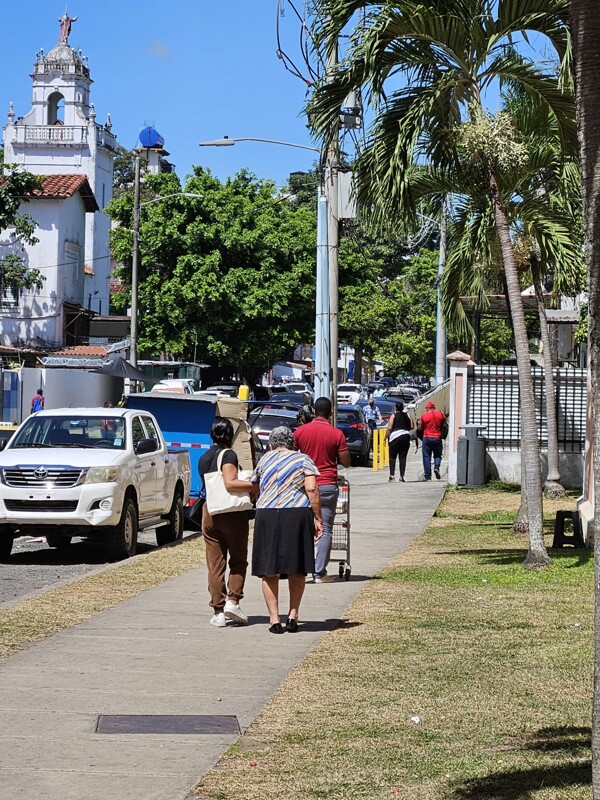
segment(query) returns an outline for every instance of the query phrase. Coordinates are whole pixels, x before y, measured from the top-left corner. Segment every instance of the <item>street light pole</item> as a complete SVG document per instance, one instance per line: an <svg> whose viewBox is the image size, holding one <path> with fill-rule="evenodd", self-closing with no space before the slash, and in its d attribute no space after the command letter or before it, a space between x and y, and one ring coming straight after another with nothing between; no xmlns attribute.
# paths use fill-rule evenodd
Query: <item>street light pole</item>
<svg viewBox="0 0 600 800"><path fill-rule="evenodd" d="M138 305L139 241L140 219L140 179L141 161L140 154L136 152L135 166L134 189L133 234L132 272L131 281L131 316L130 339L130 363L137 368L138 328Z"/></svg>
<svg viewBox="0 0 600 800"><path fill-rule="evenodd" d="M437 288L436 319L436 371L435 373L436 385L439 385L445 381L447 362L446 358L447 344L447 337L442 313L441 296L441 282L445 268L446 258L447 230L447 206L446 199L444 196L441 212L438 267Z"/></svg>

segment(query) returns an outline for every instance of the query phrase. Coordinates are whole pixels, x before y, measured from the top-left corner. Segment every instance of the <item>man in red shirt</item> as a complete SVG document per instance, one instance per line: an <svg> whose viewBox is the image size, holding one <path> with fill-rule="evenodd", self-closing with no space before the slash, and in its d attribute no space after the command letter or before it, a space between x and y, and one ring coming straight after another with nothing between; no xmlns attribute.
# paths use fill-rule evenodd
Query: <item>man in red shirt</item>
<svg viewBox="0 0 600 800"><path fill-rule="evenodd" d="M339 491L337 483L338 473L337 466L338 462L345 467L350 466L351 458L345 438L342 432L330 424L332 405L328 397L319 397L315 403L315 417L313 421L298 428L294 433L294 443L297 449L311 458L321 473L317 478L317 484L320 496L323 524L323 533L317 544L315 567L315 583L331 582L332 578L326 574L330 557L332 541L332 532Z"/></svg>
<svg viewBox="0 0 600 800"><path fill-rule="evenodd" d="M418 429L423 432L422 443L422 453L424 472L424 481L431 481L431 457L433 454L434 462L434 473L438 481L441 477L440 469L443 450L442 429L443 424L446 418L442 411L436 410L435 402L429 401L426 404L426 411L421 417L418 422Z"/></svg>

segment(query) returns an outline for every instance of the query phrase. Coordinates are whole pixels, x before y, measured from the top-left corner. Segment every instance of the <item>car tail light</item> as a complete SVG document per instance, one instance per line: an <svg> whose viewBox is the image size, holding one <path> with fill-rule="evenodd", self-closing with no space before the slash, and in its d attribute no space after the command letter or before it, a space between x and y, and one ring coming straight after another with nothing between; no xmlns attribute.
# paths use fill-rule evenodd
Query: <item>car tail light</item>
<svg viewBox="0 0 600 800"><path fill-rule="evenodd" d="M364 430L366 426L365 425L364 423L353 423L355 424L351 424L350 427L352 429Z"/></svg>

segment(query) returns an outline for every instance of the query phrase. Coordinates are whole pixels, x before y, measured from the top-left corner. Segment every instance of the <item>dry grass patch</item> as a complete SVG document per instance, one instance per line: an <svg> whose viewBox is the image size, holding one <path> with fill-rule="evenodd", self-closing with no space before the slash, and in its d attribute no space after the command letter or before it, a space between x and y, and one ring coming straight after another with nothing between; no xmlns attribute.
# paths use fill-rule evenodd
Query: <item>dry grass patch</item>
<svg viewBox="0 0 600 800"><path fill-rule="evenodd" d="M432 527L360 594L341 627L326 636L291 674L255 723L196 789L196 795L213 800L329 800L585 800L590 796L590 735L593 628L593 570L590 552L565 550L554 553L554 566L536 573L522 569L525 543L502 526L450 518L444 527ZM483 491L476 501L486 514L492 510L493 493Z"/></svg>
<svg viewBox="0 0 600 800"><path fill-rule="evenodd" d="M172 546L161 548L133 561L127 561L108 571L81 579L43 593L5 609L0 609L0 658L6 657L52 634L83 622L101 611L113 607L145 590L161 584L168 580L192 569L204 562L204 543L202 537L194 537Z"/></svg>

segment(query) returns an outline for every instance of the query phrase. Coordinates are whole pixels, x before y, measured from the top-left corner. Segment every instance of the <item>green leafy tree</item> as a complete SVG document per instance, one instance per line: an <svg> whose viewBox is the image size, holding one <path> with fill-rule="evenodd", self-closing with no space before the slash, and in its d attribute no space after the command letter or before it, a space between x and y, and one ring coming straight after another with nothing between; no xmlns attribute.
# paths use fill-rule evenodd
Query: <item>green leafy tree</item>
<svg viewBox="0 0 600 800"><path fill-rule="evenodd" d="M297 207L276 193L273 182L258 180L244 170L223 183L197 166L183 188L175 174L146 176L146 188L153 198L185 192L199 197L177 196L143 204L140 237L141 258L139 296L140 349L153 353L166 352L183 357L195 357L223 368L223 374L239 373L252 381L301 341L311 341L314 330L316 232L314 212L304 206ZM122 265L121 276L126 284L131 282L132 225L133 199L128 193L111 202L107 213L121 225L112 232L112 253ZM115 299L124 308L131 304L128 291Z"/></svg>
<svg viewBox="0 0 600 800"><path fill-rule="evenodd" d="M421 177L436 185L441 202L447 191L447 179L463 171L462 191L468 194L472 186L481 187L488 195L501 256L512 321L518 365L523 424L521 445L529 520L529 547L525 565L540 566L551 563L544 544L540 458L526 324L502 180L504 172L517 168L523 156L522 148L503 118L494 118L485 112L484 99L489 86L496 81L522 86L531 103L546 108L553 119L564 147L576 147L573 99L569 90L571 44L566 21L568 0L499 0L431 0L427 3L407 0L403 4L362 0L321 0L317 5L320 23L318 39L322 46L331 47L359 9L366 12L350 41L347 57L320 82L309 106L310 122L327 146L338 137L339 111L348 92L360 88L375 117L354 169L358 199L381 228L416 211L413 195L414 166L424 163L432 168ZM561 64L558 72L515 51L515 42L537 34L553 47Z"/></svg>
<svg viewBox="0 0 600 800"><path fill-rule="evenodd" d="M0 295L4 295L8 290L17 291L21 289L42 289L44 278L39 270L28 268L23 247L25 244L34 245L39 241L35 236L36 222L30 215L20 212L20 208L40 185L40 179L14 166L4 165L4 177L0 179Z"/></svg>

